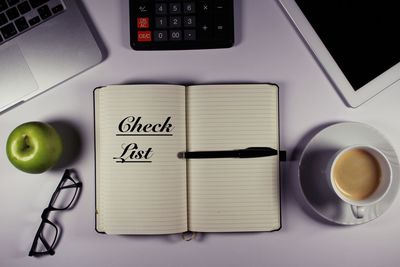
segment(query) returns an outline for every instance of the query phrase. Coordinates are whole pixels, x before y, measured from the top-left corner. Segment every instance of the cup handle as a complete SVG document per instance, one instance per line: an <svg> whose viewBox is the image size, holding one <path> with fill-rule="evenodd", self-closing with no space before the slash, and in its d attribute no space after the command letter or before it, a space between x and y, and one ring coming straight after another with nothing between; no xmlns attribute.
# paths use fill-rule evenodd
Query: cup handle
<svg viewBox="0 0 400 267"><path fill-rule="evenodd" d="M359 219L363 218L365 214L365 209L366 211L365 207L361 206L359 206L351 205L351 208L354 216Z"/></svg>

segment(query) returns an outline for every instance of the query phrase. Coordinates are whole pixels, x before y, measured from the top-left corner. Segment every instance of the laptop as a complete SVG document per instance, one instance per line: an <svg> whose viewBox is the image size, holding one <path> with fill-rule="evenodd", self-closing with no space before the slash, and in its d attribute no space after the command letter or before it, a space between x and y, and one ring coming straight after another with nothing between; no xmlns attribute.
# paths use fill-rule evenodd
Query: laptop
<svg viewBox="0 0 400 267"><path fill-rule="evenodd" d="M75 0L0 0L0 113L5 111L41 93L99 63L102 59L102 54L79 9Z"/></svg>

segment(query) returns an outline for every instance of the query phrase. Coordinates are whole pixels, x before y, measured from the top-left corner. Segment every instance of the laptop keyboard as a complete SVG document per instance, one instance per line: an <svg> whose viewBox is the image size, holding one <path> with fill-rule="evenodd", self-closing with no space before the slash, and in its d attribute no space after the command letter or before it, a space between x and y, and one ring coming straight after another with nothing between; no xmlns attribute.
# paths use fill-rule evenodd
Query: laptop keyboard
<svg viewBox="0 0 400 267"><path fill-rule="evenodd" d="M44 22L49 20L65 10L65 4L60 0L0 0L0 45Z"/></svg>

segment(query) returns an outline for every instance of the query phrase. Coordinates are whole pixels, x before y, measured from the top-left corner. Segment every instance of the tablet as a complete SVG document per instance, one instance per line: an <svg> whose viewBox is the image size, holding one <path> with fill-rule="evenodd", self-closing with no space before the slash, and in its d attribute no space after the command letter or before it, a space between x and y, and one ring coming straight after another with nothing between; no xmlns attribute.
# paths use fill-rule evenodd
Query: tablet
<svg viewBox="0 0 400 267"><path fill-rule="evenodd" d="M400 29L400 18L398 14L400 5L397 1L370 1L348 0L327 0L323 1L307 0L279 0L282 5L325 71L345 102L352 107L357 107L400 79L400 41L398 37Z"/></svg>

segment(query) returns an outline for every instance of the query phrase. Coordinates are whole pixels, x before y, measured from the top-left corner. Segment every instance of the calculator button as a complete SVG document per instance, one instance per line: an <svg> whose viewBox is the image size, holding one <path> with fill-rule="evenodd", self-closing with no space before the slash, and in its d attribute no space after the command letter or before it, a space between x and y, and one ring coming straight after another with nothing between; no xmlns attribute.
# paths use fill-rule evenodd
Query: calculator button
<svg viewBox="0 0 400 267"><path fill-rule="evenodd" d="M138 17L137 20L137 28L140 29L145 29L149 28L149 18L147 17Z"/></svg>
<svg viewBox="0 0 400 267"><path fill-rule="evenodd" d="M195 27L196 25L195 16L185 16L184 19L184 27Z"/></svg>
<svg viewBox="0 0 400 267"><path fill-rule="evenodd" d="M228 38L229 34L227 23L227 21L222 18L217 18L215 21L214 30L214 34L216 39L222 40Z"/></svg>
<svg viewBox="0 0 400 267"><path fill-rule="evenodd" d="M171 30L169 35L169 39L172 41L178 41L182 40L182 31L180 30Z"/></svg>
<svg viewBox="0 0 400 267"><path fill-rule="evenodd" d="M180 16L172 16L170 17L169 26L171 28L177 28L181 27L182 23L181 18Z"/></svg>
<svg viewBox="0 0 400 267"><path fill-rule="evenodd" d="M191 41L195 41L196 39L196 31L194 30L184 30L184 40Z"/></svg>
<svg viewBox="0 0 400 267"><path fill-rule="evenodd" d="M184 14L190 14L195 13L196 9L195 11L195 2L186 2L184 3L183 4L183 10Z"/></svg>
<svg viewBox="0 0 400 267"><path fill-rule="evenodd" d="M206 14L207 14L211 13L212 9L212 7L210 1L204 1L204 0L199 2L198 9L199 13Z"/></svg>
<svg viewBox="0 0 400 267"><path fill-rule="evenodd" d="M156 3L155 6L155 13L158 15L166 15L167 13L167 5L163 3Z"/></svg>
<svg viewBox="0 0 400 267"><path fill-rule="evenodd" d="M181 4L179 3L170 3L169 6L169 13L172 14L176 15L177 14L181 14Z"/></svg>
<svg viewBox="0 0 400 267"><path fill-rule="evenodd" d="M167 26L167 17L156 17L155 22L155 27L158 28L166 28Z"/></svg>
<svg viewBox="0 0 400 267"><path fill-rule="evenodd" d="M210 26L207 24L202 24L201 29L201 31L205 32L210 31Z"/></svg>
<svg viewBox="0 0 400 267"><path fill-rule="evenodd" d="M199 16L197 22L197 26L199 30L199 32L207 33L207 34L211 32L214 24L214 21L213 16Z"/></svg>
<svg viewBox="0 0 400 267"><path fill-rule="evenodd" d="M226 30L224 25L217 25L215 28L214 33L215 31L215 38L218 39L224 39L226 35Z"/></svg>
<svg viewBox="0 0 400 267"><path fill-rule="evenodd" d="M159 31L154 31L154 41L156 42L167 41L168 39L168 32L166 30L163 30Z"/></svg>
<svg viewBox="0 0 400 267"><path fill-rule="evenodd" d="M227 8L226 5L225 1L223 0L215 0L215 9L216 13L225 12L226 8Z"/></svg>
<svg viewBox="0 0 400 267"><path fill-rule="evenodd" d="M149 14L150 12L149 4L143 3L139 3L141 4L138 4L136 8L136 13L137 11L138 16L145 16Z"/></svg>
<svg viewBox="0 0 400 267"><path fill-rule="evenodd" d="M204 41L210 41L212 38L213 40L212 31L213 31L212 26L213 25L211 21L212 20L203 20L198 23L198 39Z"/></svg>
<svg viewBox="0 0 400 267"><path fill-rule="evenodd" d="M139 31L137 32L138 42L151 42L152 40L152 36L151 31Z"/></svg>

